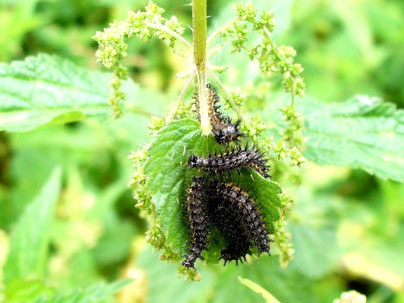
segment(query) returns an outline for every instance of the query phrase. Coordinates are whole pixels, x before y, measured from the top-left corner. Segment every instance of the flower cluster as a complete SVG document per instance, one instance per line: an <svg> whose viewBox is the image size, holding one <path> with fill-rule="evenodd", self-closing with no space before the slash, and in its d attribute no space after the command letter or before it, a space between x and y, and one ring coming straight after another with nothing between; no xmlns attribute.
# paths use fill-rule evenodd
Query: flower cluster
<svg viewBox="0 0 404 303"><path fill-rule="evenodd" d="M146 41L147 42L153 37L157 37L167 45L173 48L176 40L180 40L184 42L188 48L190 47L189 43L181 37L185 29L180 24L174 15L169 20L163 17L164 10L151 1L146 7L144 12L139 11L137 12L129 11L126 20L112 22L103 32L99 31L92 38L98 42L99 47L96 53L97 61L109 69L113 69L113 78L110 84L112 91L109 101L112 107L115 118L121 116L122 114L119 104L125 97L124 93L120 90L123 80L127 80L127 68L123 66L122 61L127 55L127 44L125 40L128 38L135 37Z"/></svg>
<svg viewBox="0 0 404 303"><path fill-rule="evenodd" d="M280 257L279 261L282 268L286 268L293 258L294 252L293 245L290 243L291 239L291 235L286 228L287 224L286 220L286 216L292 207L294 202L288 196L284 194L281 199L282 207L281 218L277 221L275 231L276 229L275 236L275 240L280 252Z"/></svg>
<svg viewBox="0 0 404 303"><path fill-rule="evenodd" d="M302 130L303 128L303 117L294 109L293 104L280 109L283 114L283 118L287 123L287 127L280 133L283 137L274 148L276 151L280 159L290 158L290 167L299 166L306 161L301 151L303 144Z"/></svg>
<svg viewBox="0 0 404 303"><path fill-rule="evenodd" d="M304 96L305 84L301 75L303 68L300 64L293 62L297 52L290 46L277 46L270 35L273 31L275 25L273 14L265 11L259 16L252 3L240 4L235 6L236 18L226 26L223 29L220 34L223 38L231 43L232 47L232 52L237 52L246 51L251 60L256 60L260 63L260 68L264 75L268 77L274 72L282 74L283 78L283 84L286 92L290 92L293 96L295 95ZM248 25L251 25L253 30L260 35L261 39L254 45L248 46Z"/></svg>

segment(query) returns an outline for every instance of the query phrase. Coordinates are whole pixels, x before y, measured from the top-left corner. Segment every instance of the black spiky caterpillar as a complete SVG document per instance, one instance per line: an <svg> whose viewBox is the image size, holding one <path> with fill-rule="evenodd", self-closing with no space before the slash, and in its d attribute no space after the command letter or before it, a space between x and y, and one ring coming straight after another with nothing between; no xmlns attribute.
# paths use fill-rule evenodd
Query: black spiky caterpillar
<svg viewBox="0 0 404 303"><path fill-rule="evenodd" d="M247 144L244 149L237 147L236 149L221 155L210 155L207 157L203 157L195 155L191 155L188 160L188 164L191 169L194 168L204 171L209 174L215 175L233 171L239 171L243 168L250 168L255 170L265 178L269 178L270 176L268 172L269 167L261 151L256 148L249 149Z"/></svg>
<svg viewBox="0 0 404 303"><path fill-rule="evenodd" d="M215 193L212 193L212 197L216 197L210 200L209 206L209 210L214 223L218 228L220 232L223 236L226 243L226 248L221 251L221 259L223 259L225 266L227 262L235 261L237 265L240 260L242 262L246 260L246 255L251 254L250 249L250 241L237 220L232 205L223 199L217 198Z"/></svg>
<svg viewBox="0 0 404 303"><path fill-rule="evenodd" d="M222 145L227 144L231 142L238 142L240 137L245 137L244 133L240 132L239 127L240 121L232 123L230 118L223 115L220 109L219 103L220 99L215 89L208 82L207 87L207 95L209 115L210 123L212 127L212 132L216 141L217 142ZM194 98L199 116L199 105L198 96L194 94Z"/></svg>
<svg viewBox="0 0 404 303"><path fill-rule="evenodd" d="M255 203L246 192L233 184L229 183L220 182L218 183L212 183L216 190L216 196L222 201L218 204L222 204L226 207L229 207L232 214L232 225L237 224L241 229L243 231L241 235L249 241L252 241L254 245L258 250L258 254L266 252L270 255L270 241L268 232L267 232L265 224L261 217L259 210ZM245 250L237 253L242 254L246 251Z"/></svg>
<svg viewBox="0 0 404 303"><path fill-rule="evenodd" d="M182 264L183 266L193 268L195 263L198 258L202 259L201 255L203 250L206 250L207 246L209 230L206 197L205 193L206 189L203 178L198 177L194 177L190 187L188 190L187 205L188 219L191 232L191 242L190 240L191 247Z"/></svg>

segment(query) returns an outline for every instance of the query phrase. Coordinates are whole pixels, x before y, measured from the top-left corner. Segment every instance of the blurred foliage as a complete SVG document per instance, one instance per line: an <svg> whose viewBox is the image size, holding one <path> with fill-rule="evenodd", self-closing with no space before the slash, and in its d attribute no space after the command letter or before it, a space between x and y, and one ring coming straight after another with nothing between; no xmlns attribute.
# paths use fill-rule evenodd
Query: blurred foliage
<svg viewBox="0 0 404 303"><path fill-rule="evenodd" d="M187 64L154 39L150 44L131 40L126 61L136 85L132 89L134 103L129 103L129 113L119 120L86 120L59 125L91 114L74 111L35 111L35 131L0 133L0 301L17 302L263 302L262 297L239 283L238 276L256 282L282 303L315 302L331 302L345 291L354 289L366 295L369 303L404 303L404 184L380 179L360 170L307 164L296 174L289 174L283 184L296 202L288 227L295 247L295 259L286 270L280 269L276 257L256 259L239 266L199 265L203 279L199 283L177 279L176 266L162 262L143 242L147 224L136 208L128 184L132 170L127 155L149 142L150 114L159 115L178 90L181 81L172 77ZM275 11L277 28L274 39L280 44L294 45L297 51L297 61L302 64L308 94L325 103L348 100L357 93L373 96L395 103L401 109L404 105L404 2L400 0L338 0L272 0L256 2L256 6ZM7 63L43 52L66 58L82 67L95 69L95 42L90 38L115 18L125 18L127 10L143 9L147 0L0 0L0 61ZM347 140L339 137L338 130L359 124L364 131L353 136L365 146L359 159L350 159L350 151L334 148L323 164L332 157L351 167L360 160L366 162L370 172L380 169L381 175L393 172L403 176L398 167L371 157L378 152L391 152L391 157L400 153L399 146L389 146L388 138L377 143L371 139L381 120L372 119L372 127L360 115L370 117L362 112L354 119L345 117L349 125L330 126L335 116L320 117L315 111L326 104L304 107L305 100L297 100L300 112L310 111L311 119L343 143ZM216 55L215 61L230 68L222 77L224 82L243 88L246 93L265 94L249 102L250 109L266 116L275 115L271 109L282 81L272 86L258 86L258 66L225 52ZM55 69L40 72L65 81L48 83L46 96L35 96L45 104L52 101L49 96L65 91L69 87L76 90L70 100L84 97L75 84L76 67L45 55ZM14 79L2 65L0 69L0 92L4 95L12 85L21 89L21 95L12 97L31 100L33 96L23 96L29 89L29 75L16 74ZM208 4L211 32L231 15L231 1L211 0ZM190 7L187 2L177 0L165 1L155 1L185 24L190 24ZM85 92L99 97L100 104L107 103L106 87ZM88 71L88 79L102 83L103 74ZM389 105L382 103L379 108L389 120ZM304 136L312 136L317 128L306 125ZM11 126L0 119L0 130ZM192 31L186 30L185 34L190 40ZM397 133L403 135L403 130L396 126ZM6 99L0 99L0 107L4 106Z"/></svg>

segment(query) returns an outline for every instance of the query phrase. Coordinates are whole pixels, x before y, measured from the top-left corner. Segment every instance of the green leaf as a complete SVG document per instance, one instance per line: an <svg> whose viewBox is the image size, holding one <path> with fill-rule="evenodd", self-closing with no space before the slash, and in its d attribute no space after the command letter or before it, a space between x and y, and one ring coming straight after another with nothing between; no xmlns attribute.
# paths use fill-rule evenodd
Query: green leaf
<svg viewBox="0 0 404 303"><path fill-rule="evenodd" d="M308 97L296 102L296 108L304 116L304 137L308 140L305 144L304 156L309 160L320 165L346 166L352 168L360 168L383 179L390 179L400 182L404 182L404 111L396 108L394 104L383 101L377 98L359 95L343 103L325 104ZM277 123L277 128L272 130L272 135L276 135L283 123L279 110L269 106L263 117L269 117ZM276 101L273 106L277 107L282 106ZM284 104L290 100L283 100L279 102Z"/></svg>
<svg viewBox="0 0 404 303"><path fill-rule="evenodd" d="M106 119L112 114L108 103L110 75L96 71L90 71L60 57L41 54L34 57L28 57L23 61L15 61L9 64L0 64L0 130L13 131L28 131L44 125L65 123L80 120L86 117L95 117L101 119ZM137 88L132 82L127 81L124 86L124 90L133 94Z"/></svg>
<svg viewBox="0 0 404 303"><path fill-rule="evenodd" d="M83 290L77 290L67 295L56 295L50 298L46 298L42 297L34 301L36 303L88 303L105 302L105 298L106 299L130 283L132 279L127 279L119 281L110 284L98 283L87 288Z"/></svg>
<svg viewBox="0 0 404 303"><path fill-rule="evenodd" d="M185 212L186 190L189 185L191 177L197 171L190 171L187 164L189 156L193 154L203 156L220 149L212 137L206 137L201 134L199 122L188 119L170 122L166 127L161 130L149 150L149 157L146 163L145 172L148 176L148 184L153 196L153 201L160 216L161 227L165 232L168 244L180 254L184 254L188 243L188 232ZM279 219L280 197L281 190L278 184L270 180L266 180L254 171L243 169L241 176L234 174L232 180L250 193L262 209L264 218L268 225L269 232L273 232L273 222Z"/></svg>
<svg viewBox="0 0 404 303"><path fill-rule="evenodd" d="M6 283L13 279L18 278L24 279L30 276L41 277L44 273L48 250L49 239L54 213L55 206L59 193L61 185L61 169L54 170L48 181L43 187L39 194L28 206L12 230L10 241L10 248L7 260L4 269L4 278Z"/></svg>
<svg viewBox="0 0 404 303"><path fill-rule="evenodd" d="M304 135L308 138L307 149L303 154L310 160L321 165L329 164L339 166L348 166L352 168L360 168L383 179L390 179L400 182L404 182L404 111L396 109L394 104L382 101L377 98L372 98L365 96L358 96L342 104L333 104L327 106L317 102L308 102L304 101L298 106L305 118L305 130Z"/></svg>
<svg viewBox="0 0 404 303"><path fill-rule="evenodd" d="M199 123L189 119L185 119L172 122L162 129L149 149L149 157L145 167L145 172L148 176L148 183L153 196L153 201L160 216L161 227L165 230L168 243L174 248L184 254L188 239L187 225L183 211L183 203L185 202L186 180L186 176L189 170L187 163L188 158L191 154L206 155L207 151L208 140L201 133Z"/></svg>

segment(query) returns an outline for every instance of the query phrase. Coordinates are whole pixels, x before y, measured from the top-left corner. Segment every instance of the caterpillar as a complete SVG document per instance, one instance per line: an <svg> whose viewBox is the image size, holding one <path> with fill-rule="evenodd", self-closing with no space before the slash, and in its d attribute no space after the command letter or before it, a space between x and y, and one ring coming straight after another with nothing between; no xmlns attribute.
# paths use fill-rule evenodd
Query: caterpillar
<svg viewBox="0 0 404 303"><path fill-rule="evenodd" d="M246 260L246 255L251 254L250 249L250 240L235 216L233 208L231 204L226 201L222 199L216 206L216 220L218 227L220 231L223 235L227 244L226 248L221 251L221 259L223 259L225 263L233 261L237 263L240 261Z"/></svg>
<svg viewBox="0 0 404 303"><path fill-rule="evenodd" d="M240 137L245 137L244 133L240 132L239 127L240 121L232 123L230 118L225 116L220 112L220 108L219 103L220 99L215 89L208 83L207 86L207 96L209 112L209 117L210 123L212 127L212 132L217 143L222 145L227 144L231 142L238 142ZM197 109L198 109L198 116L199 114L199 102L198 97L196 94L194 97Z"/></svg>
<svg viewBox="0 0 404 303"><path fill-rule="evenodd" d="M265 178L269 178L268 170L269 168L261 152L257 149L248 149L248 145L243 149L240 147L228 153L220 155L210 155L207 157L203 157L195 155L191 155L188 160L188 165L190 169L195 168L206 172L210 174L221 174L225 172L229 172L235 170L240 171L244 167L254 169Z"/></svg>
<svg viewBox="0 0 404 303"><path fill-rule="evenodd" d="M202 259L201 254L203 250L206 250L207 246L209 230L207 210L204 179L195 176L188 191L187 204L188 217L191 234L191 242L190 240L191 247L182 264L184 266L189 268L190 267L194 268L194 264L198 258Z"/></svg>
<svg viewBox="0 0 404 303"><path fill-rule="evenodd" d="M243 191L238 187L232 184L220 182L215 185L216 191L216 196L222 198L222 203L230 205L234 217L233 220L234 224L238 224L243 231L243 234L247 236L247 239L251 240L258 249L258 254L266 252L270 255L270 242L269 235L266 229L257 207L253 201L246 192Z"/></svg>

